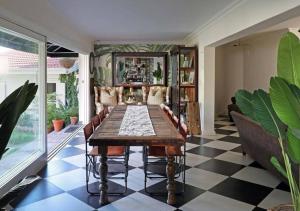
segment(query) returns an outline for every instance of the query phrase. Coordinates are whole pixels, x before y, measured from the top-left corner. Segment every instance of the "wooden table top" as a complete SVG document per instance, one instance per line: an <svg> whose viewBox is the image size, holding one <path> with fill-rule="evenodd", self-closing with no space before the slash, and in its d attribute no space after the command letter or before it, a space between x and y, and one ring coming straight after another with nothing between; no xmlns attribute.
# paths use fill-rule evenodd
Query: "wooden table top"
<svg viewBox="0 0 300 211"><path fill-rule="evenodd" d="M184 139L174 126L160 106L156 105L148 105L148 109L150 118L156 135L154 136L118 136L119 131L126 109L127 105L117 105L111 112L109 115L95 131L89 140L89 144L93 146L101 146L105 145L109 146L132 145L155 145L159 144L170 145L184 145Z"/></svg>

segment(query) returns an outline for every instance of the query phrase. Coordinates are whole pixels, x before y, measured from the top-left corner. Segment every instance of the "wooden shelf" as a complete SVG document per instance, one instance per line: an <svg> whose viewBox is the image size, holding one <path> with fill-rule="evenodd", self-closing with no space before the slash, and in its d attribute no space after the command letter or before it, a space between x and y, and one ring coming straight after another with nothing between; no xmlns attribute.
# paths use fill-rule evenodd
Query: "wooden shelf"
<svg viewBox="0 0 300 211"><path fill-rule="evenodd" d="M183 71L195 71L195 68L193 67L180 67L180 70Z"/></svg>
<svg viewBox="0 0 300 211"><path fill-rule="evenodd" d="M178 46L173 50L171 51L172 61L172 66L177 73L172 76L172 82L177 82L173 84L174 88L172 94L172 99L173 103L172 108L174 110L174 114L179 117L186 116L188 108L191 104L198 101L198 51L197 47L190 47ZM194 83L188 83L192 81ZM194 116L191 118L195 118Z"/></svg>
<svg viewBox="0 0 300 211"><path fill-rule="evenodd" d="M195 85L193 84L182 84L181 83L180 88L195 88Z"/></svg>
<svg viewBox="0 0 300 211"><path fill-rule="evenodd" d="M125 88L141 88L143 86L165 86L162 84L154 84L142 83L140 84L117 84L114 86L118 87L123 86Z"/></svg>

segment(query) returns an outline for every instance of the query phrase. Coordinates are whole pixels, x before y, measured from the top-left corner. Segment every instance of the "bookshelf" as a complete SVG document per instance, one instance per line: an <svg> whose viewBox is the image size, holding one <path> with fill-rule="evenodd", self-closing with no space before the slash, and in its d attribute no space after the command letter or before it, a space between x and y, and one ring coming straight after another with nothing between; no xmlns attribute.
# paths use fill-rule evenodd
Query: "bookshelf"
<svg viewBox="0 0 300 211"><path fill-rule="evenodd" d="M172 77L172 109L175 114L180 117L180 121L184 121L186 123L190 122L187 116L188 103L198 102L198 51L197 47L176 46L171 52Z"/></svg>

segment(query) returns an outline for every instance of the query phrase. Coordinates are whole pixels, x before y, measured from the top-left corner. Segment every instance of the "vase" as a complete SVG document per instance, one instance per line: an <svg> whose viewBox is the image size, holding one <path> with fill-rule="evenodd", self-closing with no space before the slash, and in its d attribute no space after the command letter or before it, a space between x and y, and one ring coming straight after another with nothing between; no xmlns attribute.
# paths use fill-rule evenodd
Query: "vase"
<svg viewBox="0 0 300 211"><path fill-rule="evenodd" d="M283 205L279 205L275 207L268 209L268 211L293 211L293 205L289 204L281 204Z"/></svg>
<svg viewBox="0 0 300 211"><path fill-rule="evenodd" d="M78 117L76 116L72 116L71 118L70 116L70 121L72 125L76 125L78 121Z"/></svg>
<svg viewBox="0 0 300 211"><path fill-rule="evenodd" d="M63 127L64 123L64 120L58 119L60 120L52 120L53 125L55 132L59 132Z"/></svg>

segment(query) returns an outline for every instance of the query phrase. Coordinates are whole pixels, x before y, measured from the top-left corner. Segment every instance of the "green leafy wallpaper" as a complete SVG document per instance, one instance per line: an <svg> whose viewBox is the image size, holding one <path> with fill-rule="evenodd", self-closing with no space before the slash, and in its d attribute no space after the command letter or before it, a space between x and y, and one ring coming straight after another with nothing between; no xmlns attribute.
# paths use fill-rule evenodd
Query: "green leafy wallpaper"
<svg viewBox="0 0 300 211"><path fill-rule="evenodd" d="M175 47L175 45L148 44L120 44L118 45L114 44L94 44L94 63L91 74L93 74L94 80L94 85L104 86L107 85L112 85L112 52L170 52L171 49ZM170 70L169 72L169 80L171 77Z"/></svg>

